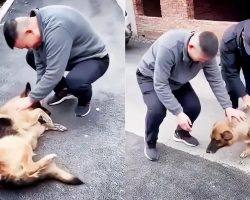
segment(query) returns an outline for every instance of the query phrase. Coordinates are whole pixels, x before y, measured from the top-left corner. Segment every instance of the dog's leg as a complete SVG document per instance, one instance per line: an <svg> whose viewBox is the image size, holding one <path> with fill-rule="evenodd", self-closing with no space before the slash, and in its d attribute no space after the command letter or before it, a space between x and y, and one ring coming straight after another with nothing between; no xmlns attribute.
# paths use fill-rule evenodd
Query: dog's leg
<svg viewBox="0 0 250 200"><path fill-rule="evenodd" d="M79 178L60 168L59 168L54 162L50 164L43 173L43 176L50 178L52 178L60 181L67 184L72 185L79 185L84 184Z"/></svg>
<svg viewBox="0 0 250 200"><path fill-rule="evenodd" d="M32 110L30 116L31 114L31 117L34 122L34 124L38 122L39 120L41 124L46 124L46 126L53 126L53 122L49 115L46 113L40 108L35 108L37 109Z"/></svg>
<svg viewBox="0 0 250 200"><path fill-rule="evenodd" d="M42 171L46 169L53 161L53 159L57 157L57 155L55 154L49 154L45 156L38 161L37 162L33 162L32 157L33 153L31 156L30 154L27 160L27 161L22 163L23 168L25 171L28 177L33 177L38 178L42 173Z"/></svg>
<svg viewBox="0 0 250 200"><path fill-rule="evenodd" d="M245 144L247 145L246 148L240 155L241 158L245 158L249 156L250 154L250 143Z"/></svg>
<svg viewBox="0 0 250 200"><path fill-rule="evenodd" d="M64 126L56 123L53 123L53 122L49 115L42 110L43 109L38 108L34 110L33 110L35 117L36 115L35 119L41 123L42 125L46 127L46 130L51 130L60 131L62 132L67 130L68 129Z"/></svg>
<svg viewBox="0 0 250 200"><path fill-rule="evenodd" d="M56 123L54 123L53 126L47 127L46 126L46 130L51 130L63 132L67 130L68 129L64 126L60 124Z"/></svg>
<svg viewBox="0 0 250 200"><path fill-rule="evenodd" d="M19 173L20 175L25 174L29 177L33 176L34 177L38 176L40 171L46 168L53 160L53 159L58 156L55 154L50 154L45 156L38 161L36 162L33 161L33 156L34 154L31 146L30 145L26 145L24 148L23 154L21 159L20 162L21 167L22 165L22 169Z"/></svg>

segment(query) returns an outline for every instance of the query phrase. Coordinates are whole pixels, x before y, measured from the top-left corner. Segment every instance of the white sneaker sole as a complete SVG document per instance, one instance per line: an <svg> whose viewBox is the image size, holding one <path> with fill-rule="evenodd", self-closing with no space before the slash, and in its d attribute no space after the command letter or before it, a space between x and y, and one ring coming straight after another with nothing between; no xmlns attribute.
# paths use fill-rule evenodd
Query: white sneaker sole
<svg viewBox="0 0 250 200"><path fill-rule="evenodd" d="M152 161L154 160L150 158L146 153L146 147L144 147L144 154L148 160Z"/></svg>
<svg viewBox="0 0 250 200"><path fill-rule="evenodd" d="M146 153L146 146L144 146L144 154L148 160L149 159L151 161L155 161L159 160L159 154L158 157L156 160L151 159ZM146 139L144 135L144 142L145 144L143 145L146 145Z"/></svg>
<svg viewBox="0 0 250 200"><path fill-rule="evenodd" d="M66 100L70 99L74 99L75 97L73 95L70 95L66 96L61 99L60 100L50 104L47 104L50 106L57 105L65 101Z"/></svg>
<svg viewBox="0 0 250 200"><path fill-rule="evenodd" d="M91 110L91 106L89 106L89 108L88 112L83 115L75 115L78 117L84 117L89 114Z"/></svg>
<svg viewBox="0 0 250 200"><path fill-rule="evenodd" d="M155 161L159 160L159 156L160 157L158 153L158 157L155 159L151 159L146 153L146 145L144 148L144 154L147 159L151 161Z"/></svg>
<svg viewBox="0 0 250 200"><path fill-rule="evenodd" d="M196 147L198 145L194 145L186 142L185 140L177 138L174 136L173 135L173 140L177 142L181 142L187 145L192 147Z"/></svg>

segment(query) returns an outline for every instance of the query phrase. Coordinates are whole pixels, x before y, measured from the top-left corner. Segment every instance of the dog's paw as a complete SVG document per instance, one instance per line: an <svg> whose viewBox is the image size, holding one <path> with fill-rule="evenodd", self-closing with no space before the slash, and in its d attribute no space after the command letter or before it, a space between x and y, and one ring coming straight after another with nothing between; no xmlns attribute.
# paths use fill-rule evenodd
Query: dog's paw
<svg viewBox="0 0 250 200"><path fill-rule="evenodd" d="M66 131L68 129L66 127L60 124L56 123L54 123L54 126L55 130L62 132Z"/></svg>
<svg viewBox="0 0 250 200"><path fill-rule="evenodd" d="M46 158L49 162L54 160L57 156L57 154L49 154L45 156L47 157Z"/></svg>
<svg viewBox="0 0 250 200"><path fill-rule="evenodd" d="M39 172L35 172L37 173L29 174L28 173L28 177L33 178L37 178L42 174Z"/></svg>
<svg viewBox="0 0 250 200"><path fill-rule="evenodd" d="M250 155L250 151L244 151L240 154L240 158L245 158L249 156Z"/></svg>

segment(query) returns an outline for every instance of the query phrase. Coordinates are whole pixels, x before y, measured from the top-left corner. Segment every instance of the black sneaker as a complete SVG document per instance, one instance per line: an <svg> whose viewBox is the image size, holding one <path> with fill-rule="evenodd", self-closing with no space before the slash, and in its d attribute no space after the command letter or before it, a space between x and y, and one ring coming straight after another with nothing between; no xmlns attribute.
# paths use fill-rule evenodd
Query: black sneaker
<svg viewBox="0 0 250 200"><path fill-rule="evenodd" d="M190 133L186 131L181 130L177 131L176 129L174 136L173 137L174 140L178 142L182 142L187 145L190 146L194 146L192 147L199 145L199 143L197 139L190 135Z"/></svg>
<svg viewBox="0 0 250 200"><path fill-rule="evenodd" d="M159 155L158 151L156 147L156 145L150 146L146 144L145 143L144 152L144 153L147 159L149 159L151 161L157 161L159 159Z"/></svg>
<svg viewBox="0 0 250 200"><path fill-rule="evenodd" d="M73 95L68 93L67 90L62 90L62 91L58 93L53 95L53 96L48 99L47 104L51 106L59 104L68 99L72 99L75 98Z"/></svg>
<svg viewBox="0 0 250 200"><path fill-rule="evenodd" d="M91 109L91 107L89 103L85 104L87 105L79 105L79 103L75 109L75 113L77 117L83 117L89 114Z"/></svg>

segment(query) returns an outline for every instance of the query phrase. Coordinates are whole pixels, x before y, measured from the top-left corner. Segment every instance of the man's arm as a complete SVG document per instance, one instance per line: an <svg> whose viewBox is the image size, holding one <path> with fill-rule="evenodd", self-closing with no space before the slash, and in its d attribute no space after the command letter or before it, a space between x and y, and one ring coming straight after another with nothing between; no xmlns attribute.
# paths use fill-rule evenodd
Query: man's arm
<svg viewBox="0 0 250 200"><path fill-rule="evenodd" d="M224 85L224 81L223 80L218 66L215 58L208 63L203 67L204 74L213 92L223 109L230 108L232 107L232 102L231 104L230 98L226 89Z"/></svg>
<svg viewBox="0 0 250 200"><path fill-rule="evenodd" d="M223 74L227 87L230 92L232 92L237 95L238 98L246 95L246 89L240 78L239 71L240 71L240 67L237 65L236 56L235 52L227 47L225 43L222 42L220 49L220 54L222 70Z"/></svg>
<svg viewBox="0 0 250 200"><path fill-rule="evenodd" d="M173 94L169 84L169 79L171 71L171 69L174 65L174 56L171 50L159 45L156 57L154 73L154 88L159 99L162 103L169 111L175 115L177 115L183 111L182 107Z"/></svg>
<svg viewBox="0 0 250 200"><path fill-rule="evenodd" d="M70 55L72 45L73 41L69 33L65 28L61 27L58 27L52 31L47 37L46 39L47 41L45 45L46 45L46 66L47 64L46 70L44 74L33 90L31 92L29 96L35 101L38 101L44 99L54 88L61 79L64 74Z"/></svg>
<svg viewBox="0 0 250 200"><path fill-rule="evenodd" d="M36 83L38 83L41 79L41 78L45 72L46 66L45 67L41 60L39 56L37 51L35 50L33 50L34 57L35 61L36 69L37 78Z"/></svg>

